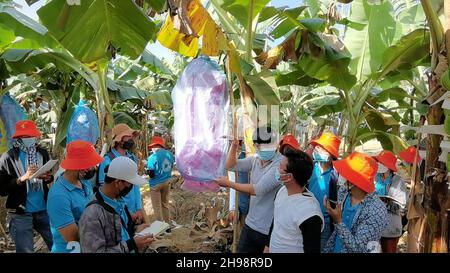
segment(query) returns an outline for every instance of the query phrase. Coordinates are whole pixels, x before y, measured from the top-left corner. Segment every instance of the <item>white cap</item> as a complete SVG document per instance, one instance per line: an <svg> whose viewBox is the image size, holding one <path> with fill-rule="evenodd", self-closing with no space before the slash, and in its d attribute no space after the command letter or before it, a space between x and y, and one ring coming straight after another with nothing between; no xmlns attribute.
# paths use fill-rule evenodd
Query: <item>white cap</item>
<svg viewBox="0 0 450 273"><path fill-rule="evenodd" d="M123 156L120 156L113 159L110 164L108 169L107 176L113 178L126 181L132 184L137 186L141 186L147 183L147 181L138 175L137 169L137 165L134 161L127 157Z"/></svg>

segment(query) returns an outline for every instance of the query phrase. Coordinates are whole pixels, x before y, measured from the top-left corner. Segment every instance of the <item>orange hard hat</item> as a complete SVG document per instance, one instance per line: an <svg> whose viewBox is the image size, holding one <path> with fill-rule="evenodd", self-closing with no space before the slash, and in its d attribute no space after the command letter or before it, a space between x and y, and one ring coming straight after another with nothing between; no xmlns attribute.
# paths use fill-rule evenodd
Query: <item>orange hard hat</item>
<svg viewBox="0 0 450 273"><path fill-rule="evenodd" d="M413 164L414 162L414 158L416 154L416 148L413 146L411 146L406 149L400 152L399 155L401 159L409 164ZM421 159L421 158L417 153L417 162L419 163Z"/></svg>
<svg viewBox="0 0 450 273"><path fill-rule="evenodd" d="M164 138L162 138L158 136L154 136L153 138L152 136L152 140L151 144L148 145L148 149L151 149L157 145L161 146L165 148L165 143L163 139Z"/></svg>
<svg viewBox="0 0 450 273"><path fill-rule="evenodd" d="M311 141L311 142L314 146L318 145L320 146L332 155L337 158L339 155L338 151L341 141L337 136L332 133L328 132L325 132L317 139Z"/></svg>
<svg viewBox="0 0 450 273"><path fill-rule="evenodd" d="M67 153L65 159L61 163L61 168L68 170L84 170L92 168L103 161L103 159L96 151L93 145L89 142L84 141L80 140L76 140L71 142L67 145Z"/></svg>
<svg viewBox="0 0 450 273"><path fill-rule="evenodd" d="M374 160L375 159L382 164L392 171L397 172L397 168L396 164L397 160L396 156L390 151L386 150L383 150L381 153L376 156L374 156Z"/></svg>
<svg viewBox="0 0 450 273"><path fill-rule="evenodd" d="M18 121L15 126L15 132L13 136L13 138L18 138L27 136L28 137L40 137L41 134L36 125L34 121L28 120L21 120L23 121Z"/></svg>
<svg viewBox="0 0 450 273"><path fill-rule="evenodd" d="M288 145L295 149L299 150L300 148L300 146L298 142L295 137L291 134L287 134L283 136L282 140L281 140L279 145L280 147L280 151L283 151L284 146L287 145Z"/></svg>
<svg viewBox="0 0 450 273"><path fill-rule="evenodd" d="M341 160L333 162L334 167L338 173L344 177L349 182L360 189L367 193L371 193L375 191L374 180L377 173L378 166L376 160L369 155L357 152L354 152L347 157Z"/></svg>

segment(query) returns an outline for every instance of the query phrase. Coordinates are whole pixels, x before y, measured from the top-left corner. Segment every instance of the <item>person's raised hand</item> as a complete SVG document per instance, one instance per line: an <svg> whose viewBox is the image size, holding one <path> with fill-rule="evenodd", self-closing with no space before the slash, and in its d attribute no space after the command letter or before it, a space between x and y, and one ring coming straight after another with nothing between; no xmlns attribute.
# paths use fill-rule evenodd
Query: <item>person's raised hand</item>
<svg viewBox="0 0 450 273"><path fill-rule="evenodd" d="M37 166L33 165L31 166L29 166L25 174L19 178L21 184L28 180L37 172L38 168Z"/></svg>
<svg viewBox="0 0 450 273"><path fill-rule="evenodd" d="M223 176L222 176L218 178L217 178L214 180L219 186L224 187L228 187L226 188L230 187L231 184L227 177Z"/></svg>
<svg viewBox="0 0 450 273"><path fill-rule="evenodd" d="M135 223L138 224L144 223L144 217L142 211L143 210L139 210L137 211L136 212L136 213L132 215L132 218Z"/></svg>

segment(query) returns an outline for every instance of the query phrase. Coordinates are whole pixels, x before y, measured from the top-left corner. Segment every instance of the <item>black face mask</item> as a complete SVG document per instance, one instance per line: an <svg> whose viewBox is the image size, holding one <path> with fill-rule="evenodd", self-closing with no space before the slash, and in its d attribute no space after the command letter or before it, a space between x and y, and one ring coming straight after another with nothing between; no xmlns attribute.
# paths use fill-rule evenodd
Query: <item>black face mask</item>
<svg viewBox="0 0 450 273"><path fill-rule="evenodd" d="M122 144L122 148L126 150L130 150L134 147L135 143L132 139L131 139L127 141Z"/></svg>
<svg viewBox="0 0 450 273"><path fill-rule="evenodd" d="M119 196L122 197L124 197L132 190L133 186L132 184L130 187L126 187L119 192Z"/></svg>
<svg viewBox="0 0 450 273"><path fill-rule="evenodd" d="M94 177L96 173L96 171L97 170L94 169L90 170L86 172L85 173L84 175L80 177L79 175L79 178L81 180L88 180Z"/></svg>

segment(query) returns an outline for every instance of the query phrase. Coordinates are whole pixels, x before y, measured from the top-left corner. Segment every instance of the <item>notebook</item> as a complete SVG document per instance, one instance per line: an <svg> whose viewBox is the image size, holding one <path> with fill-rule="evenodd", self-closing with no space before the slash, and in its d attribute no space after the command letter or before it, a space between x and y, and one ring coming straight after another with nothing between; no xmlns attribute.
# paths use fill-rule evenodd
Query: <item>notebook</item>
<svg viewBox="0 0 450 273"><path fill-rule="evenodd" d="M385 199L393 201L397 203L401 204L401 202L394 198L390 196L382 195L378 197L381 199Z"/></svg>
<svg viewBox="0 0 450 273"><path fill-rule="evenodd" d="M145 236L151 234L155 237L165 232L170 226L168 223L159 221L156 221L151 224L151 225L140 232L135 234L135 235L140 236Z"/></svg>
<svg viewBox="0 0 450 273"><path fill-rule="evenodd" d="M39 177L52 170L52 169L58 161L59 160L49 160L46 164L41 167L37 172L32 175L30 179L33 179Z"/></svg>

